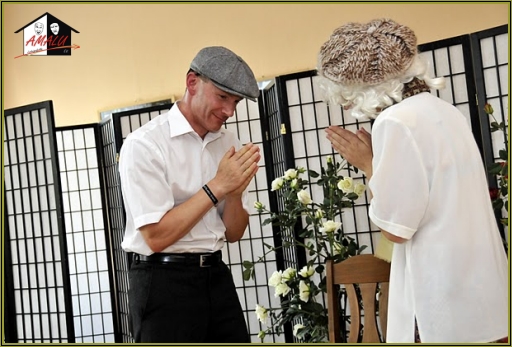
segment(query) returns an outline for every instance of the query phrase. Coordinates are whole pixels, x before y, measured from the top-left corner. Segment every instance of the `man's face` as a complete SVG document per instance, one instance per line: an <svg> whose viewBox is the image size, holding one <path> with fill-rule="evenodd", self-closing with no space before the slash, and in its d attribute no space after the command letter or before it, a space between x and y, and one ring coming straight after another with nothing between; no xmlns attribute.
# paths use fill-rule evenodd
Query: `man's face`
<svg viewBox="0 0 512 347"><path fill-rule="evenodd" d="M194 119L191 123L195 125L194 130L201 136L209 132L213 132L218 131L229 117L233 116L237 105L242 98L225 92L219 89L210 81L206 81L196 76L192 77L196 80L192 104L193 108Z"/></svg>
<svg viewBox="0 0 512 347"><path fill-rule="evenodd" d="M38 22L36 23L35 24L35 31L38 35L42 33L44 27L43 23Z"/></svg>
<svg viewBox="0 0 512 347"><path fill-rule="evenodd" d="M50 28L54 35L58 35L59 29L59 25L56 23L52 23L50 26Z"/></svg>

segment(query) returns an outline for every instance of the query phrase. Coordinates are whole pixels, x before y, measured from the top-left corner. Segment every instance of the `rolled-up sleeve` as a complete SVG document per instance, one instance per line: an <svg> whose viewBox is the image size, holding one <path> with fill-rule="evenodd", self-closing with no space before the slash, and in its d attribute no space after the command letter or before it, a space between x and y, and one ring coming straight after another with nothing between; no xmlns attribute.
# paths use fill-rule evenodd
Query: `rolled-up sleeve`
<svg viewBox="0 0 512 347"><path fill-rule="evenodd" d="M373 163L373 175L369 183L373 197L369 210L369 216L373 223L383 230L402 238L409 239L414 235L424 216L428 205L429 197L429 189L428 178L419 148L408 127L396 119L389 118L376 123L372 133Z"/></svg>

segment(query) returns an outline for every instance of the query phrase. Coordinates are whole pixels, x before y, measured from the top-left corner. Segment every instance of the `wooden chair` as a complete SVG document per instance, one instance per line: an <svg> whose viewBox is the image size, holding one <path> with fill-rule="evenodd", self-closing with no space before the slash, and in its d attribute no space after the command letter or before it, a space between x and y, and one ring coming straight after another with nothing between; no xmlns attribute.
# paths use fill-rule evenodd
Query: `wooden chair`
<svg viewBox="0 0 512 347"><path fill-rule="evenodd" d="M387 311L390 268L390 263L380 259L371 254L364 254L351 257L339 263L335 263L331 260L327 261L327 293L328 315L329 343L342 343L341 337L339 308L340 302L339 295L339 284L345 285L347 294L351 320L348 343L358 343L361 327L363 330L362 343L372 343L385 342L385 336L387 325ZM361 310L355 284L359 285L364 313L364 327L361 326ZM377 308L376 295L377 287L380 282L380 288L379 303ZM377 309L380 322L381 342L377 321Z"/></svg>

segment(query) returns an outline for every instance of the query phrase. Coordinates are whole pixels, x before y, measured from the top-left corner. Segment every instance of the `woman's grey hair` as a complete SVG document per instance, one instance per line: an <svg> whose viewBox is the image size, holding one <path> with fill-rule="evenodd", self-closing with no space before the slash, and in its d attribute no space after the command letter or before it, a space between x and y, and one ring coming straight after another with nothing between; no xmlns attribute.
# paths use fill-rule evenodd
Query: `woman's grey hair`
<svg viewBox="0 0 512 347"><path fill-rule="evenodd" d="M383 109L401 101L404 84L410 82L415 77L422 80L432 89L442 89L445 85L445 81L443 77L435 78L428 77L428 64L418 53L413 60L410 67L400 76L377 85L343 85L332 81L320 75L315 79L317 85L321 91L323 100L330 105L338 105L342 106L346 109L350 108L352 116L361 120L370 118L374 119Z"/></svg>

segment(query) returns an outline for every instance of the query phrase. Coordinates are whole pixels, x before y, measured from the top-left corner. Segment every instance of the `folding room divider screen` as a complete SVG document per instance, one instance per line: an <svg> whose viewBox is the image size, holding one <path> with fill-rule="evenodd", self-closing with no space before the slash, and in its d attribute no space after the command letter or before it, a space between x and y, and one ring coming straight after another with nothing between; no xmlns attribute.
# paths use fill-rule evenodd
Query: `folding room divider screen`
<svg viewBox="0 0 512 347"><path fill-rule="evenodd" d="M3 240L5 293L4 299L9 298L7 315L3 321L9 321L10 331L6 331L6 338L14 342L61 342L74 341L74 333L72 316L71 291L67 253L66 235L64 227L61 188L52 103L49 101L4 111L4 190L5 207Z"/></svg>
<svg viewBox="0 0 512 347"><path fill-rule="evenodd" d="M55 128L52 103L50 101L6 110L4 114L4 235L3 239L4 289L4 316L5 342L35 343L46 342L132 342L128 316L128 272L131 257L120 248L124 230L124 212L117 168L118 154L124 140L128 134L171 107L170 101L110 112L99 123ZM324 128L333 123L353 130L362 127L371 130L371 124L358 121L344 114L341 108L325 106L315 86L316 71L305 71L274 78L262 91L258 103L243 100L225 126L237 134L242 143L253 142L261 147L263 155L258 173L249 186L249 204L259 200L273 211L282 210L282 203L270 189L271 181L290 168L301 167L319 172L329 155L339 161L325 137ZM487 101L493 105L495 118L508 124L508 44L507 25L476 33L421 45L420 50L427 58L435 75L447 77L447 88L436 93L462 111L472 129L486 165L499 161L499 150L508 146L508 134L490 131L490 121L482 107ZM265 244L277 246L293 235L284 235L282 240L271 225L261 226L268 215L261 215L252 209L249 224L242 241L227 245L223 251L224 260L231 268L252 340L259 343L258 332L265 328L255 317L255 304L279 309L280 301L268 287L268 279L275 270L306 263L308 256L300 249L269 254L265 261L256 264L255 279L243 281L243 260L256 261L266 252ZM366 253L373 253L380 234L367 217L369 198L364 196L356 201L355 208L346 211L342 217L344 232L352 237L361 245L367 245ZM283 335L268 335L264 342L296 342L289 326ZM344 174L366 184L366 177L344 170ZM321 193L312 185L309 190L313 199ZM497 187L494 175L489 175L489 187ZM505 230L501 227L502 236L508 240Z"/></svg>

